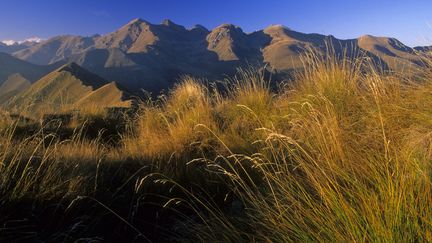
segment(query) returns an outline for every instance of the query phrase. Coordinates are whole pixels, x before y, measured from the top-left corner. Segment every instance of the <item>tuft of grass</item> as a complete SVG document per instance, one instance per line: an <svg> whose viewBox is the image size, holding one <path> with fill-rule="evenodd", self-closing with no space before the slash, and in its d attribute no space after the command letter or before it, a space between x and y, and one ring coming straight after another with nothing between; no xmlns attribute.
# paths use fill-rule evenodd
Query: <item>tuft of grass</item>
<svg viewBox="0 0 432 243"><path fill-rule="evenodd" d="M212 105L210 102L207 88L199 81L186 77L183 82L175 86L168 97L161 97L157 103L143 104L141 110L141 114L136 122L137 126L130 139L125 139L125 148L132 154L151 159L159 158L166 159L172 156L180 156L189 152L191 147L204 147L208 146L206 141L209 136L205 131L195 131L196 124L205 124L213 129L216 128L212 112ZM200 143L195 146L190 146L195 143Z"/></svg>

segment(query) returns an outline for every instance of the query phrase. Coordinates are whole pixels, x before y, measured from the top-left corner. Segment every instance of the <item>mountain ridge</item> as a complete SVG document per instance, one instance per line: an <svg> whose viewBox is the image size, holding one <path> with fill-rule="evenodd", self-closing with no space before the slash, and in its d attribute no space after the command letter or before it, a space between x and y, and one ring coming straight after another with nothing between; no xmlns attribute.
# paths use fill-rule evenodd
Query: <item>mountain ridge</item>
<svg viewBox="0 0 432 243"><path fill-rule="evenodd" d="M396 69L403 67L414 68L421 65L421 59L417 54L426 48L412 49L394 38L382 37L367 35L352 39L341 40L331 35L324 35L313 33L308 34L296 31L282 25L271 25L264 29L248 33L244 32L241 27L231 24L222 24L210 30L198 24L190 29L166 19L159 24L153 24L140 18L132 20L118 29L103 35L95 35L87 37L70 35L65 35L53 37L29 47L11 54L15 57L37 65L52 65L59 62L63 63L74 62L93 73L107 80L114 80L123 86L136 92L142 89L157 93L172 86L182 75L191 75L208 79L217 79L234 74L239 67L256 66L265 66L270 70L283 74L301 68L303 64L301 58L306 51L313 49L324 53L328 51L328 44L332 43L336 53L341 55L345 49L354 50L354 54L362 52L387 68Z"/></svg>

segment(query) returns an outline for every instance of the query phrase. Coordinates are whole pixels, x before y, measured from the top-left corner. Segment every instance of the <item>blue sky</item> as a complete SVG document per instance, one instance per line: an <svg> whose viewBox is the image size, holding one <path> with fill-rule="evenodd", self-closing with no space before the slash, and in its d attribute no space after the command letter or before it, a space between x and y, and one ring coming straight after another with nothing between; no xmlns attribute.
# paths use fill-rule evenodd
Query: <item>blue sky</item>
<svg viewBox="0 0 432 243"><path fill-rule="evenodd" d="M339 38L355 38L364 34L395 37L410 46L432 44L432 0L373 0L347 0L343 1L339 0L332 1L304 0L299 1L267 0L256 1L252 0L215 0L211 1L201 0L167 0L163 1L129 0L114 1L104 0L25 0L21 1L11 0L0 0L0 40L9 39L20 40L33 36L45 38L61 34L77 34L82 35L103 34L114 30L135 18L139 17L153 23L158 23L167 18L187 27L199 23L210 29L222 23L232 23L238 25L248 32L264 28L271 24L282 24L292 29L307 33L331 34Z"/></svg>

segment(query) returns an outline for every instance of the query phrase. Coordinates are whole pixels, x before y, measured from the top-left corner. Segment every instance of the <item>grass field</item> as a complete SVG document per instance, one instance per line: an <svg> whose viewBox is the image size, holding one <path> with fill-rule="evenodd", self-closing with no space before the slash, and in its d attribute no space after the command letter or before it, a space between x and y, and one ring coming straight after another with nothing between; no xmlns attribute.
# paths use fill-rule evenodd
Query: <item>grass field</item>
<svg viewBox="0 0 432 243"><path fill-rule="evenodd" d="M110 118L101 111L95 115L87 114L69 124L52 125L35 122L15 122L5 114L1 121L0 164L0 240L14 240L73 241L78 239L124 241L257 242L323 241L341 242L432 242L432 75L427 58L423 69L411 74L392 73L377 69L367 57L358 57L353 61L311 53L304 57L304 70L288 82L274 85L258 70L244 70L217 85L204 85L202 80L186 77L168 93L156 100L143 101L135 115L124 118Z"/></svg>

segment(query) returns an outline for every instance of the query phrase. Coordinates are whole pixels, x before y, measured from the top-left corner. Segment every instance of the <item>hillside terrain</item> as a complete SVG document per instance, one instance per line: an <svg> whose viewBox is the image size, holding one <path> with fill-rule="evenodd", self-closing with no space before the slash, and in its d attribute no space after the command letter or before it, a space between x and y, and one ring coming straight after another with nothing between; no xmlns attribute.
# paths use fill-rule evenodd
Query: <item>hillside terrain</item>
<svg viewBox="0 0 432 243"><path fill-rule="evenodd" d="M153 24L141 19L135 19L109 34L86 37L69 35L57 36L13 52L7 51L18 59L38 65L50 65L73 62L107 80L114 80L131 90L138 91L142 89L158 94L163 89L170 88L182 75L189 74L194 76L215 80L234 74L239 67L254 66L260 67L265 66L269 71L279 74L280 79L286 78L289 73L302 67L301 56L309 50L314 49L324 53L332 49L341 57L345 51L348 56L357 56L361 54L371 58L385 69L402 70L411 70L423 64L417 52L428 51L427 47L410 48L394 38L378 37L367 35L355 39L341 40L330 35L308 34L298 32L281 25L272 25L265 29L246 34L240 27L230 24L223 24L210 31L200 24L188 29L169 20L165 20L160 24ZM27 78L25 74L19 73L23 76ZM0 76L0 81L5 79Z"/></svg>
<svg viewBox="0 0 432 243"><path fill-rule="evenodd" d="M3 83L0 87L0 104L4 104L10 101L12 98L21 93L31 86L31 82L23 77L20 73L16 73L9 76L8 77Z"/></svg>
<svg viewBox="0 0 432 243"><path fill-rule="evenodd" d="M61 63L57 63L50 65L38 65L30 63L14 57L8 54L0 52L0 67L1 65L0 74L0 85L4 83L11 76L18 74L31 82L33 82L37 80L49 72L59 67Z"/></svg>
<svg viewBox="0 0 432 243"><path fill-rule="evenodd" d="M5 103L15 96L22 92L33 83L45 75L54 70L63 64L60 62L49 65L38 65L27 62L16 58L6 53L0 52L0 105Z"/></svg>
<svg viewBox="0 0 432 243"><path fill-rule="evenodd" d="M413 76L396 73L382 73L365 58L355 61L310 53L304 61L303 70L285 85L273 87L264 70L243 70L225 80L225 87L222 91L199 79L185 77L164 95L138 104L138 109L110 109L129 106L128 93L120 84L109 82L74 63L64 65L30 85L22 77L15 75L1 87L6 90L25 89L11 100L18 110L29 110L25 117L5 112L0 112L0 242L306 242L432 242L432 236L432 169L431 165L432 149L432 75L429 67L422 70L426 75ZM102 112L95 109L83 114L74 111L95 105L103 107ZM39 113L62 111L39 118ZM232 59L234 55L223 53L223 58ZM111 110L126 111L119 114Z"/></svg>
<svg viewBox="0 0 432 243"><path fill-rule="evenodd" d="M330 35L300 33L281 25L274 25L248 34L237 25L223 24L211 30L199 25L188 29L169 20L154 24L138 18L110 33L85 37L72 35L57 36L38 43L10 42L0 45L0 242L432 242L432 47L410 48L394 38L365 35L354 39L342 40Z"/></svg>
<svg viewBox="0 0 432 243"><path fill-rule="evenodd" d="M110 107L130 107L131 103L129 99L129 94L125 91L120 89L115 82L109 82L98 76L82 68L78 65L74 63L70 63L48 74L37 81L30 85L29 82L21 81L22 84L15 87L10 87L10 85L0 87L0 92L3 88L6 93L8 89L17 90L23 90L17 94L4 105L8 110L17 111L28 114L32 116L47 114L62 111L64 112L74 110Z"/></svg>

